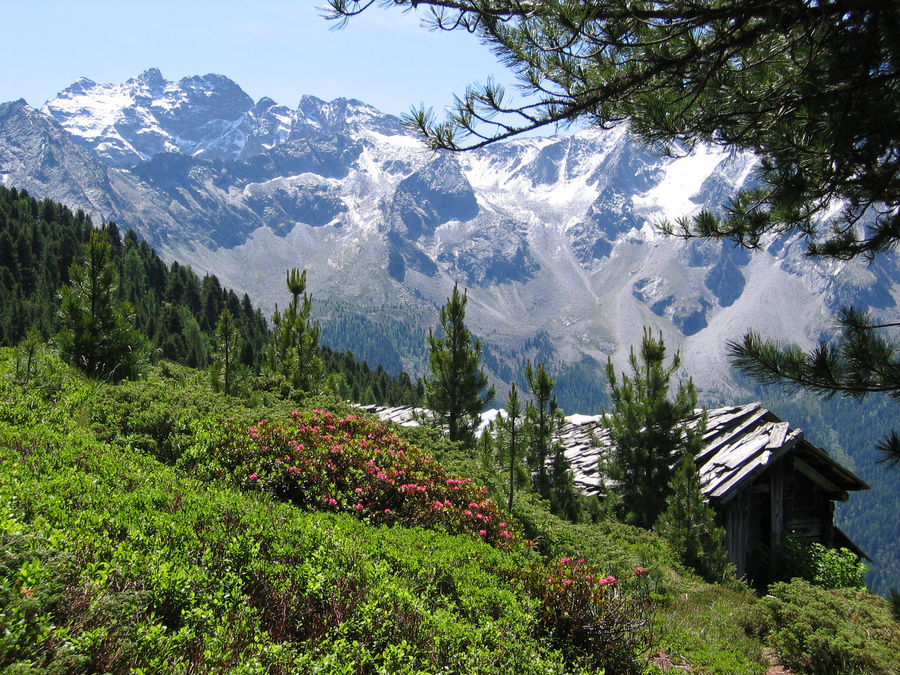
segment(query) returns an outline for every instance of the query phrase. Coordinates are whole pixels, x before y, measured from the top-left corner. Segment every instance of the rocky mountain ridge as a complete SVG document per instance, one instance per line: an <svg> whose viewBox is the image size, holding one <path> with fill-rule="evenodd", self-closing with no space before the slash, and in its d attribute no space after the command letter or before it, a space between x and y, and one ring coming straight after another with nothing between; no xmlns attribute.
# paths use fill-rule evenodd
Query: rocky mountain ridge
<svg viewBox="0 0 900 675"><path fill-rule="evenodd" d="M377 328L376 340L395 348L397 365L419 371L424 353L399 348L398 334L427 331L455 281L469 288L469 325L486 343L493 378L507 383L526 357L545 360L561 374L598 385L607 356L624 365L630 346L638 342L645 324L662 331L672 349L681 349L687 371L712 401L735 389L722 348L749 327L806 345L828 330L838 306L852 301L883 313L895 312L899 278L892 256L872 263L811 264L800 241L777 242L751 253L720 242L686 242L662 237L654 224L704 208L720 208L729 194L752 176L753 158L704 147L682 156L665 157L635 142L625 127L549 138L522 139L455 156L428 151L396 119L352 98L326 102L304 95L295 110L265 98L255 103L231 80L215 74L169 82L152 69L118 86L79 80L37 111L21 101L0 105L0 181L135 229L167 257L213 273L266 308L285 301L284 269L306 267L327 336L329 319L353 317L342 346L375 360L353 336ZM571 412L594 412L573 397Z"/></svg>

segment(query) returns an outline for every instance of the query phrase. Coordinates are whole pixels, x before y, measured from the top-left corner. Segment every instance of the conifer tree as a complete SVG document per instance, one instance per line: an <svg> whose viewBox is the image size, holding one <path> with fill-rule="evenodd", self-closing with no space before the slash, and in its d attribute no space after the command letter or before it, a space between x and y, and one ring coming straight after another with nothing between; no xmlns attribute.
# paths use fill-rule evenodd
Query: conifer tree
<svg viewBox="0 0 900 675"><path fill-rule="evenodd" d="M547 472L547 464L553 437L554 421L557 415L556 402L553 396L554 382L547 372L543 363L538 363L536 371L529 360L526 365L526 380L534 399L530 401L526 409L526 418L529 428L530 448L529 459L537 492L546 498L550 498L550 482Z"/></svg>
<svg viewBox="0 0 900 675"><path fill-rule="evenodd" d="M37 359L42 342L42 338L39 332L33 327L19 344L16 349L15 372L17 381L27 385L36 371L37 367Z"/></svg>
<svg viewBox="0 0 900 675"><path fill-rule="evenodd" d="M713 582L723 579L727 565L727 558L724 546L725 530L716 524L714 511L703 497L699 471L695 459L697 454L702 448L702 434L706 424L705 411L698 419L696 429L687 434L679 455L678 464L670 485L671 494L668 499L666 510L659 516L654 529L670 542L684 563L691 567L708 581Z"/></svg>
<svg viewBox="0 0 900 675"><path fill-rule="evenodd" d="M94 229L85 247L85 260L83 265L73 262L69 269L70 284L60 287L61 306L60 313L63 328L58 337L61 354L65 360L86 372L91 377L117 381L137 375L138 366L146 351L146 340L133 326L131 303L117 301L118 275L110 260L111 246L105 235Z"/></svg>
<svg viewBox="0 0 900 675"><path fill-rule="evenodd" d="M467 292L460 293L455 283L452 294L440 312L441 337L429 332L429 364L431 379L425 382L424 404L431 414L431 421L448 432L450 440L473 446L475 441L474 432L478 425L480 413L495 394L493 387L488 388L489 382L480 364L481 342L473 338L464 323Z"/></svg>
<svg viewBox="0 0 900 675"><path fill-rule="evenodd" d="M312 392L322 381L324 370L318 344L320 332L318 322L311 321L312 298L306 291L306 269L301 273L296 267L287 272L286 284L293 298L286 310L282 314L276 305L272 320L274 328L266 355L266 365L268 372L283 376L295 390L303 392Z"/></svg>
<svg viewBox="0 0 900 675"><path fill-rule="evenodd" d="M211 372L214 389L220 389L227 394L232 394L237 383L238 376L242 369L239 358L242 340L231 312L223 307L216 325L214 358Z"/></svg>
<svg viewBox="0 0 900 675"><path fill-rule="evenodd" d="M685 428L683 421L694 413L697 402L696 391L692 382L680 383L674 400L669 399L670 378L680 366L679 353L675 354L670 365L665 367L665 346L662 337L654 338L650 330L646 328L638 355L632 347L630 358L631 377L623 375L620 383L610 360L605 368L613 403L612 413L604 416L603 424L609 431L612 449L604 464L604 470L619 501L617 508L619 517L627 523L650 529L655 524L671 493L672 467L677 460L677 453L690 446L698 431Z"/></svg>
<svg viewBox="0 0 900 675"><path fill-rule="evenodd" d="M538 363L536 370L529 360L526 364L526 380L534 398L527 403L525 415L525 436L529 447L528 457L535 489L541 496L549 501L552 513L577 523L581 514L582 499L575 488L571 465L565 455L564 446L555 435L566 421L553 393L555 383L548 373L543 363Z"/></svg>
<svg viewBox="0 0 900 675"><path fill-rule="evenodd" d="M509 465L509 478L508 509L512 512L516 478L516 472L521 462L522 436L522 408L515 383L513 381L506 407L506 424L508 431L508 448L507 457Z"/></svg>

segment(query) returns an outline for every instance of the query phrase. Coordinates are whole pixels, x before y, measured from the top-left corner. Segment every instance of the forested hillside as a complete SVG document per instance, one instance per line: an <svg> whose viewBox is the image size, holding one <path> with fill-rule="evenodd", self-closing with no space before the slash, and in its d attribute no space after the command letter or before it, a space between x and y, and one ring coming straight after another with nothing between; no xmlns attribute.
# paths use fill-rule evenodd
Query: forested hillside
<svg viewBox="0 0 900 675"><path fill-rule="evenodd" d="M174 262L169 266L131 230L123 234L111 221L100 226L111 245L111 259L119 273L118 297L132 306L135 327L149 339L152 346L151 359L166 358L198 369L208 366L212 359L216 326L223 309L228 309L241 336L240 362L252 372L259 370L263 350L269 338L268 321L245 294L241 297L221 285L216 275L206 274L202 279L189 267ZM50 338L59 330L59 288L69 282L69 266L79 259L94 225L89 217L50 200L38 201L26 192L0 187L0 345L15 346L33 329L43 338ZM420 395L419 386L404 373L392 375L382 368L358 361L351 353L334 351L325 346L320 349L328 372L333 375L328 384L344 398L365 403L377 402L387 404L416 403Z"/></svg>

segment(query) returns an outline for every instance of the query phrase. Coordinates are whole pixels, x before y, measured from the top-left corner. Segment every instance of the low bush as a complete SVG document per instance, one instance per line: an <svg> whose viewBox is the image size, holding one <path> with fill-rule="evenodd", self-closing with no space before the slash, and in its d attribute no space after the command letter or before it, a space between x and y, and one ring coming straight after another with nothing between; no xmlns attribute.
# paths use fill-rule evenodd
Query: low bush
<svg viewBox="0 0 900 675"><path fill-rule="evenodd" d="M580 559L563 557L559 561L532 567L521 578L528 594L540 601L542 623L553 639L553 644L565 654L569 662L603 668L610 673L628 673L642 670L641 658L646 654L652 640L650 633L652 609L647 586L647 571L638 566L629 577L621 580Z"/></svg>
<svg viewBox="0 0 900 675"><path fill-rule="evenodd" d="M842 675L857 673L897 675L900 671L897 655L900 651L900 624L892 620L889 609L881 599L868 593L851 589L826 589L801 579L795 579L789 583L780 582L772 585L767 596L760 600L760 610L756 615L756 630L768 633L769 639L787 666L799 672L826 675Z"/></svg>
<svg viewBox="0 0 900 675"><path fill-rule="evenodd" d="M856 554L845 548L837 549L827 547L817 542L811 541L801 534L792 533L782 536L779 548L774 552L773 573L773 581L789 581L797 576L823 588L844 588L865 589L865 576L867 569Z"/></svg>
<svg viewBox="0 0 900 675"><path fill-rule="evenodd" d="M476 486L472 479L449 476L437 462L395 435L388 425L355 415L336 416L330 412L319 409L305 413L294 411L290 422L259 421L249 428L233 420L211 431L209 443L197 445L180 466L205 479L225 479L244 489L264 491L304 509L318 511L350 513L372 524L438 528L449 533L469 533L492 545L508 548L519 539L517 523L500 510L484 488Z"/></svg>

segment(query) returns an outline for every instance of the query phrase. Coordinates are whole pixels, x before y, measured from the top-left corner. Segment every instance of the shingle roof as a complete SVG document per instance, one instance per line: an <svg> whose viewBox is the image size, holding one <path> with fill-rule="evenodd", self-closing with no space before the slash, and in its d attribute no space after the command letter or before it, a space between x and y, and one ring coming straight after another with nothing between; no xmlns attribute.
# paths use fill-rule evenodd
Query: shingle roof
<svg viewBox="0 0 900 675"><path fill-rule="evenodd" d="M738 493L740 488L792 450L795 450L794 467L837 499L847 500L846 491L868 489L867 484L834 460L823 450L806 440L801 429L793 428L758 403L707 410L707 428L704 434L704 447L697 457L704 494L721 503L726 503ZM611 448L608 431L602 427L601 416L572 415L558 435L573 470L576 487L589 494L595 494L601 490L601 475L597 460ZM415 424L413 407L361 406L365 411L375 414L381 419L407 426ZM699 411L686 424L696 425L700 415Z"/></svg>

